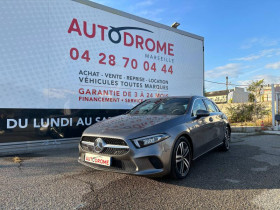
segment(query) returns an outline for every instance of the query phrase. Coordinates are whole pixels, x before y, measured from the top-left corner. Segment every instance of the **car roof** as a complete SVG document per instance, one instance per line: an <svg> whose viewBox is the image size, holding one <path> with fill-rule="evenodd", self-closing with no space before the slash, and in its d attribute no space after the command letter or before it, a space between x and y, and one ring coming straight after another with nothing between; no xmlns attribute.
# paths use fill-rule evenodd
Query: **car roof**
<svg viewBox="0 0 280 210"><path fill-rule="evenodd" d="M188 99L193 98L191 99L200 98L207 98L203 96L194 95L192 96L171 96L159 97L163 99L178 98L190 98ZM150 99L152 99L151 97ZM154 99L156 99L155 97Z"/></svg>

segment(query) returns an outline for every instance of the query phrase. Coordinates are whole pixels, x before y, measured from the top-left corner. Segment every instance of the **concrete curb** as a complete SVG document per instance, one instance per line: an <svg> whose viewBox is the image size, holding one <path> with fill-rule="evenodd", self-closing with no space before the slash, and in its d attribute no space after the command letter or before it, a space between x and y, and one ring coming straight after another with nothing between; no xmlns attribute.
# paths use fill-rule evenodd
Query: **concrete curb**
<svg viewBox="0 0 280 210"><path fill-rule="evenodd" d="M263 133L275 135L280 135L280 131L264 131Z"/></svg>
<svg viewBox="0 0 280 210"><path fill-rule="evenodd" d="M237 132L232 132L231 135L234 136L244 136L255 135L259 135L257 134L261 135L263 133L259 132L255 132L247 133L249 132L245 133Z"/></svg>
<svg viewBox="0 0 280 210"><path fill-rule="evenodd" d="M78 150L78 143L80 139L81 138L71 138L67 139L57 139L49 140L31 141L21 142L5 143L1 143L0 146L0 157L3 156L9 155L20 154L36 152L43 151L51 149L64 149L75 148L75 146Z"/></svg>
<svg viewBox="0 0 280 210"><path fill-rule="evenodd" d="M258 132L232 132L231 134L234 136L242 136L257 135L280 135L280 131L262 131Z"/></svg>
<svg viewBox="0 0 280 210"><path fill-rule="evenodd" d="M263 127L259 126L232 126L231 128L232 132L241 133L246 133L259 132L263 131Z"/></svg>

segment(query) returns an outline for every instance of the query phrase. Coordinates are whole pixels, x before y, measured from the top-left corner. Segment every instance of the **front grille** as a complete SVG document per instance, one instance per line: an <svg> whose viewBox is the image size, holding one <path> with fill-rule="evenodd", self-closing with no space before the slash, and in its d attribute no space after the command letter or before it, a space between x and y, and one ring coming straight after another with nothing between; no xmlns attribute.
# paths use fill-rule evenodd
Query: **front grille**
<svg viewBox="0 0 280 210"><path fill-rule="evenodd" d="M106 147L100 154L117 155L123 155L127 153L128 153L129 149L127 148L116 148ZM85 142L94 142L95 140L96 139L100 137L96 137L84 136L83 138L82 136L81 146L83 150L94 153L95 152L93 146L87 145L82 143ZM127 146L126 142L124 140L120 139L109 138L101 137L104 141L107 144L123 146Z"/></svg>
<svg viewBox="0 0 280 210"><path fill-rule="evenodd" d="M127 145L125 141L121 139L109 138L101 137L105 142L107 144L119 145L123 145L125 146ZM84 136L83 138L82 136L82 141L94 142L98 137Z"/></svg>
<svg viewBox="0 0 280 210"><path fill-rule="evenodd" d="M122 155L126 154L129 150L130 149L114 148L105 148L101 153L113 155Z"/></svg>
<svg viewBox="0 0 280 210"><path fill-rule="evenodd" d="M126 142L120 139L107 138L103 140L108 144L119 145L125 145L126 146L127 145Z"/></svg>

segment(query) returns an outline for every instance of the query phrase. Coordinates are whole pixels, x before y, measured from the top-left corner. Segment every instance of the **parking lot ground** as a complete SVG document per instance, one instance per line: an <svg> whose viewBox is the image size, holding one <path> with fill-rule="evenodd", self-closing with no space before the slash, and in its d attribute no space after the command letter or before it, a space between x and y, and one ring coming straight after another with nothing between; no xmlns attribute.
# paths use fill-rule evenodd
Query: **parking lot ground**
<svg viewBox="0 0 280 210"><path fill-rule="evenodd" d="M21 155L17 159L13 156L5 157L0 157L0 209L195 209L280 209L280 135L233 135L230 152L222 152L215 150L205 155L194 162L191 172L185 180L174 180L170 178L149 178L94 170L85 167L77 163L78 152L76 148L64 150L60 149Z"/></svg>

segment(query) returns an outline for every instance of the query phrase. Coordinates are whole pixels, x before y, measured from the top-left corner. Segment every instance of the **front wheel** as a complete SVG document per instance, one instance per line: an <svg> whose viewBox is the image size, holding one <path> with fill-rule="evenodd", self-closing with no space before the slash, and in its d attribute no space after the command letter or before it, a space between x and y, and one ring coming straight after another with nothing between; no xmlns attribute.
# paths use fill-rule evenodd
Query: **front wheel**
<svg viewBox="0 0 280 210"><path fill-rule="evenodd" d="M222 150L224 151L228 151L230 148L230 143L231 135L229 127L226 127L225 132L225 133L222 146L221 147Z"/></svg>
<svg viewBox="0 0 280 210"><path fill-rule="evenodd" d="M192 156L191 153L191 149L189 141L184 137L180 137L175 144L172 155L172 161L171 174L174 178L178 179L182 179L186 177L188 174L190 169Z"/></svg>

